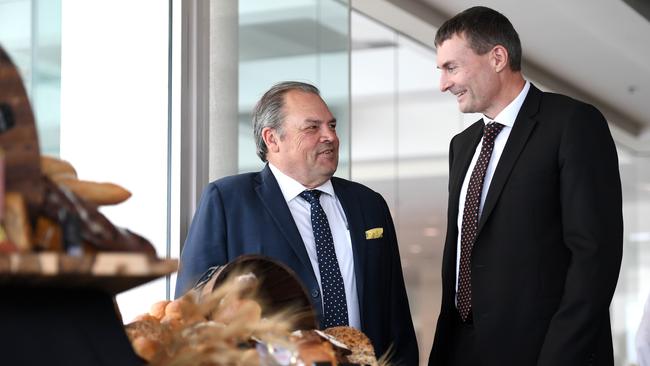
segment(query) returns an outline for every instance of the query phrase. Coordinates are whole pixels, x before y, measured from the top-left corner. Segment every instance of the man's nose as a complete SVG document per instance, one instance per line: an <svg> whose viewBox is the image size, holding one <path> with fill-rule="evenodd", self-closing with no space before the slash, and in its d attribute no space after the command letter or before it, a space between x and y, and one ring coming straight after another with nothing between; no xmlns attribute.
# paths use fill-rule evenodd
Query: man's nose
<svg viewBox="0 0 650 366"><path fill-rule="evenodd" d="M329 142L333 141L338 138L337 137L336 130L328 125L325 125L321 130L321 140L324 142Z"/></svg>
<svg viewBox="0 0 650 366"><path fill-rule="evenodd" d="M439 87L441 92L446 92L452 85L445 73L442 73L441 77L440 78L440 82Z"/></svg>

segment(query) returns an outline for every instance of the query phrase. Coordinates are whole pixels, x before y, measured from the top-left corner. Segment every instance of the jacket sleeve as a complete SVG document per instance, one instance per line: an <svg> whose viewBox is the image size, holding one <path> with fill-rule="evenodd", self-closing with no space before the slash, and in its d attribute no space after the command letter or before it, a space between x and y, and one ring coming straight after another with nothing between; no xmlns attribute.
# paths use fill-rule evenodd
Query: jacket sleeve
<svg viewBox="0 0 650 366"><path fill-rule="evenodd" d="M572 255L565 279L564 290L559 307L551 320L538 360L538 365L574 365L587 364L593 356L599 340L599 336L609 331L608 316L609 307L617 282L622 256L623 232L621 187L616 149L604 117L593 106L578 103L562 134L558 158L560 173L560 197L564 243Z"/></svg>
<svg viewBox="0 0 650 366"><path fill-rule="evenodd" d="M197 209L195 213L186 239L182 250L175 291L175 298L179 297L192 288L203 273L212 266L221 265L227 263L226 236L226 227L224 209L218 186L213 183L204 189Z"/></svg>

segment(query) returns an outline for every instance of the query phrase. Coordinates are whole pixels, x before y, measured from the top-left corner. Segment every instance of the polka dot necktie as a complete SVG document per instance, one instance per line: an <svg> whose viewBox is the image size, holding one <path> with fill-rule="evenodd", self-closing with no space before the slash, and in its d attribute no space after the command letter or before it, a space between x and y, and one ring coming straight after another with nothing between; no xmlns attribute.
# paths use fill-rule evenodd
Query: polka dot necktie
<svg viewBox="0 0 650 366"><path fill-rule="evenodd" d="M324 312L322 328L327 328L337 326L348 326L348 318L346 296L343 280L337 259L330 227L325 213L320 203L320 199L321 191L315 190L307 190L300 193L300 196L310 204L311 208L311 221L316 247L323 294L324 308Z"/></svg>
<svg viewBox="0 0 650 366"><path fill-rule="evenodd" d="M461 247L457 303L457 307L462 320L466 322L471 311L472 305L471 272L471 256L472 250L477 234L479 215L480 200L487 168L489 162L493 151L495 138L505 126L496 122L490 122L484 128L484 135L481 150L475 166L471 174L465 201L461 230Z"/></svg>

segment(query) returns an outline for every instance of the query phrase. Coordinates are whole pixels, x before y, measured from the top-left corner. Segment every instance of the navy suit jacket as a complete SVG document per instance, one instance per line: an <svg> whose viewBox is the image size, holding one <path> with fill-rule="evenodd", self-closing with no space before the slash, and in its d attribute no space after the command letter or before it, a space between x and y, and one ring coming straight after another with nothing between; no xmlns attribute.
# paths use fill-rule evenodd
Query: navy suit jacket
<svg viewBox="0 0 650 366"><path fill-rule="evenodd" d="M613 365L612 337L608 310L616 285L622 257L623 232L621 187L616 149L605 119L595 107L561 95L543 92L532 85L518 114L493 176L478 225L478 233L472 251L471 273L474 343L481 360L481 366L522 365L552 366ZM429 364L446 366L454 335L456 311L455 297L459 202L461 187L475 150L481 139L484 122L480 120L452 139L450 150L450 170L447 238L442 261L442 304Z"/></svg>
<svg viewBox="0 0 650 366"><path fill-rule="evenodd" d="M202 273L212 266L222 265L243 254L259 254L273 258L289 266L298 275L309 294L319 319L322 315L322 299L317 281L304 244L275 178L267 165L261 172L241 174L224 178L210 183L204 191L198 208L194 216L182 253L176 288L176 298L193 286ZM362 330L371 340L379 357L393 345L394 360L409 366L418 364L418 350L403 278L396 236L391 216L385 201L379 194L360 184L334 177L330 180L348 221L352 244ZM365 232L374 228L384 228L383 238L366 239Z"/></svg>

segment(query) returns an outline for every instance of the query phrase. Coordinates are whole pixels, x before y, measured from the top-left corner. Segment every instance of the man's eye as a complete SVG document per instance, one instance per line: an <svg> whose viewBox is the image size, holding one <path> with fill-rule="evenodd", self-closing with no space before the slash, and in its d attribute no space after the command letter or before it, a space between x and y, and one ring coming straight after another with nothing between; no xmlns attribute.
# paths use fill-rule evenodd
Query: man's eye
<svg viewBox="0 0 650 366"><path fill-rule="evenodd" d="M330 123L329 126L331 129L336 129L336 123Z"/></svg>

